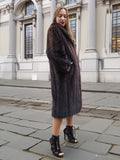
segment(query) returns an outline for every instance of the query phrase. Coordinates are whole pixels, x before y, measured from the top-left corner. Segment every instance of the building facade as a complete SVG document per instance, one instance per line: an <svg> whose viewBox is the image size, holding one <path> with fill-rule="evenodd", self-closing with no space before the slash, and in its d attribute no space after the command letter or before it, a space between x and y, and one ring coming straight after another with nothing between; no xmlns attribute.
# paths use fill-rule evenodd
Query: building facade
<svg viewBox="0 0 120 160"><path fill-rule="evenodd" d="M0 79L20 79L43 80L50 80L49 63L46 54L46 47L47 31L52 21L54 10L59 6L64 6L68 9L69 13L70 22L70 26L75 38L76 42L76 51L78 55L81 69L81 78L83 82L120 82L120 0L0 0Z"/></svg>

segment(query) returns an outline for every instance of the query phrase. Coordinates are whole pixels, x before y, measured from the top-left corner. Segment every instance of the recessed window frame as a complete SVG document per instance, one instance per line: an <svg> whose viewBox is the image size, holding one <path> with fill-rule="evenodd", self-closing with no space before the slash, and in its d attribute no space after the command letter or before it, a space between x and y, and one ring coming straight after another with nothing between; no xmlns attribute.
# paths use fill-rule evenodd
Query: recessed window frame
<svg viewBox="0 0 120 160"><path fill-rule="evenodd" d="M32 23L28 23L24 25L24 45L25 43L24 48L24 58L26 59L30 59L31 58L32 60L33 56L33 24Z"/></svg>
<svg viewBox="0 0 120 160"><path fill-rule="evenodd" d="M76 14L70 14L69 17L69 22L70 28L74 36L76 42L76 38L77 28L77 18ZM75 35L72 28L71 27L71 21L75 21Z"/></svg>
<svg viewBox="0 0 120 160"><path fill-rule="evenodd" d="M112 46L111 47L112 53L116 53L120 52L120 3L118 4L114 4L112 7L113 11L112 9ZM114 38L113 36L114 34Z"/></svg>

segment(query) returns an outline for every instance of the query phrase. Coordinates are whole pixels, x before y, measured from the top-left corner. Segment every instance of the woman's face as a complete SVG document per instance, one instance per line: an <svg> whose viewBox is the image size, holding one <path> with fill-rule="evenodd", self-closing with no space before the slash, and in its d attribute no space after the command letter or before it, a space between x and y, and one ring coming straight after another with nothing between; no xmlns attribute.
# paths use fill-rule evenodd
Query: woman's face
<svg viewBox="0 0 120 160"><path fill-rule="evenodd" d="M65 26L67 22L67 14L65 9L61 9L56 18L56 22L62 25L63 26Z"/></svg>

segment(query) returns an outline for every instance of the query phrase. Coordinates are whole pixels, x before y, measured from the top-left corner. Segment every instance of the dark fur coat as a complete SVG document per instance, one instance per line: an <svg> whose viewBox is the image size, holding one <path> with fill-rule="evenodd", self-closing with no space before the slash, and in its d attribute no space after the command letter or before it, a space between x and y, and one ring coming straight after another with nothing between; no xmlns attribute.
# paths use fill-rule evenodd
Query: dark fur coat
<svg viewBox="0 0 120 160"><path fill-rule="evenodd" d="M77 57L74 45L67 31L62 25L57 23L53 23L50 27L48 31L47 40L47 48L46 52L50 63L51 83L53 101L52 112L52 116L56 118L63 118L71 116L75 114L79 113L82 105L81 92L81 84L80 73L78 57ZM69 72L67 70L70 65L72 67L71 68ZM70 63L73 62L73 64Z"/></svg>

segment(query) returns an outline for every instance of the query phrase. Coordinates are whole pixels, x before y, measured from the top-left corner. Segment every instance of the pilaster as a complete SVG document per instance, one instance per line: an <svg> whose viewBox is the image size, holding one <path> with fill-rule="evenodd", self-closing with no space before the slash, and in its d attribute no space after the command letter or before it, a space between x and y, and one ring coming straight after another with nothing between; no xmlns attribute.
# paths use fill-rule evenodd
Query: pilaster
<svg viewBox="0 0 120 160"><path fill-rule="evenodd" d="M80 20L81 16L81 13L80 12L81 8L79 8L81 7L77 8L77 14L76 15L77 19L76 24L77 27L76 32L77 30L76 37L76 41L77 47L76 45L76 50L78 54L79 57L80 46L81 42L80 43L81 38L80 40L81 35L80 30L81 32L81 18Z"/></svg>
<svg viewBox="0 0 120 160"><path fill-rule="evenodd" d="M105 45L106 52L108 55L111 51L111 32L112 32L111 28L112 24L110 23L112 23L111 16L112 18L111 13L110 3L108 0L106 3L106 30L105 37L106 35L105 40L106 38Z"/></svg>
<svg viewBox="0 0 120 160"><path fill-rule="evenodd" d="M7 59L6 59L4 64L3 67L3 77L6 79L16 79L16 63L17 65L16 60L16 26L15 19L14 10L14 6L13 1L9 6L9 51Z"/></svg>
<svg viewBox="0 0 120 160"><path fill-rule="evenodd" d="M51 4L50 15L50 23L54 22L53 21L53 18L54 12L57 6L57 4L56 0L51 0Z"/></svg>
<svg viewBox="0 0 120 160"><path fill-rule="evenodd" d="M87 47L86 51L89 52L96 52L96 6L95 8L96 4L96 1L94 0L90 1L92 0L89 0L88 3L88 36L87 43Z"/></svg>
<svg viewBox="0 0 120 160"><path fill-rule="evenodd" d="M87 46L86 51L85 53L80 55L81 63L81 73L82 81L87 82L98 82L99 80L99 63L98 58L99 60L98 55L96 49L96 0L89 0L88 3L88 29Z"/></svg>
<svg viewBox="0 0 120 160"><path fill-rule="evenodd" d="M37 2L37 51L36 55L44 54L43 53L43 22L42 7L42 0L36 0Z"/></svg>

